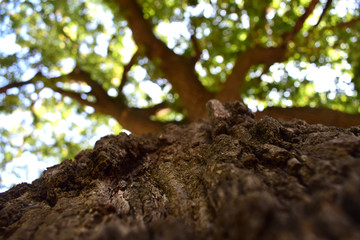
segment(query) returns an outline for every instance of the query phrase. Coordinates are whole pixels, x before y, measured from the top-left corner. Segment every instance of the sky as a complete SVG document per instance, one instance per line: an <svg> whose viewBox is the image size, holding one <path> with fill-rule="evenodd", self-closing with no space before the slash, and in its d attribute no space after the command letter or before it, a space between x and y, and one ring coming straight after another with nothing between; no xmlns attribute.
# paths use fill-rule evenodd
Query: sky
<svg viewBox="0 0 360 240"><path fill-rule="evenodd" d="M275 64L269 69L274 73L272 78L263 78L264 81L275 82L280 81L282 73L281 69L284 65L293 78L305 78L314 82L315 91L322 92L331 91L329 98L335 97L335 90L339 87L343 89L347 95L351 96L354 91L351 83L351 78L349 74L344 74L338 69L332 69L325 66L320 68L310 64L307 69L301 71L291 62L286 65L286 67L283 63ZM30 182L38 178L42 171L51 166L58 163L55 158L44 161L39 161L37 157L27 152L16 158L10 163L6 165L5 171L1 172L2 184L0 187L0 192L7 190L11 185L23 182ZM189 40L190 36L186 23L162 23L157 28L158 34L167 35L169 40L168 45L171 48L175 47L176 39L181 35ZM135 78L141 81L140 88L150 95L154 103L161 103L161 95L164 94L159 86L149 81L142 81L146 75L145 69L138 66L135 70L136 75ZM26 113L16 111L12 114L7 116L0 114L0 126L9 129L24 123L22 121L27 118ZM0 37L0 52L10 54L22 50L15 42L15 34ZM60 134L69 128L69 123L73 122L80 123L84 125L89 124L87 120L76 114L71 114L66 121L63 121L54 131ZM111 126L115 124L114 119L113 122L109 122L109 126L99 126L95 135L89 140L92 147L100 137L113 133ZM213 12L210 6L204 3L195 8L188 9L193 15L197 15L203 12L205 16L210 16ZM106 55L108 38L106 36L100 37L96 40L101 44L94 50L98 55ZM253 99L244 99L252 111L262 110L265 106ZM130 47L122 52L122 55L129 59L134 50ZM346 11L346 4L340 4L336 10L340 16ZM129 46L133 45L130 34L126 33L130 36L124 40L128 42L124 45ZM40 137L46 141L51 141L46 134L46 128ZM276 99L281 97L275 92L269 92L271 98ZM23 76L24 79L34 76L34 71L29 70L27 75ZM130 92L134 90L132 85L128 85L123 91ZM202 73L202 66L197 64L196 69L201 76ZM74 63L70 61L63 63L71 69ZM44 90L41 94L45 97L53 92ZM141 99L138 106L146 106L146 101ZM8 141L21 141L21 135L18 139L12 139ZM247 26L245 17L242 21L245 27ZM52 117L55 119L60 118L56 113ZM335 78L339 78L339 84L335 84ZM289 100L285 105L291 106L292 102ZM108 17L104 15L102 18L106 22ZM84 47L82 51L86 52L88 50ZM0 86L4 86L0 78ZM87 110L91 112L91 107ZM109 95L113 94L109 91ZM181 52L181 49L176 50ZM17 91L15 89L10 91Z"/></svg>

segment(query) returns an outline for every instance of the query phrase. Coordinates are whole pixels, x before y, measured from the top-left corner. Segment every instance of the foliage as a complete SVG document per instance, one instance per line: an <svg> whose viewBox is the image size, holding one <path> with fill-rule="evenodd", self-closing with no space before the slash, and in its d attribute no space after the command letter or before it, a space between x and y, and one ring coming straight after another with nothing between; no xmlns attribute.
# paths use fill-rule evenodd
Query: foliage
<svg viewBox="0 0 360 240"><path fill-rule="evenodd" d="M69 0L65 1L49 0L5 0L0 3L0 38L15 39L16 44L1 48L0 69L0 108L2 117L21 113L24 119L20 125L1 129L1 167L26 150L44 158L57 155L60 159L71 158L80 149L88 147L88 141L100 126L109 126L117 134L121 129L114 118L124 125L116 116L105 110L109 99L125 109L144 108L166 102L168 109L163 116L151 116L153 120L169 121L185 119L189 113L172 81L164 76L164 59L153 55L146 44L134 40L135 27L131 28L127 12L133 10L122 7L130 2L123 0ZM357 114L360 108L358 92L360 88L360 48L358 41L360 34L360 14L359 1L331 0L318 2L297 31L296 27L310 4L317 1L303 0L244 1L240 0L196 0L180 1L138 0L144 19L150 22L155 35L177 54L196 61L195 70L202 85L211 93L217 93L224 87L235 66L239 53L256 47L279 48L286 45L287 50L282 63L264 62L253 64L246 75L244 86L237 90L246 103L256 102L265 106L306 106L317 107L321 106ZM328 89L317 91L308 71L314 67L325 66L334 70L336 81L328 80ZM101 103L105 92L109 98ZM57 130L60 125L68 130Z"/></svg>

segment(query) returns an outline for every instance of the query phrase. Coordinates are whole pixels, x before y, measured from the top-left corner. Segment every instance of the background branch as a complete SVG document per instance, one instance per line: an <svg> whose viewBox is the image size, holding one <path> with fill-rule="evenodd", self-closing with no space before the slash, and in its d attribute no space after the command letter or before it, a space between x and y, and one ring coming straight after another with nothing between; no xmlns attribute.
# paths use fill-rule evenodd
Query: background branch
<svg viewBox="0 0 360 240"><path fill-rule="evenodd" d="M132 66L136 63L137 59L140 55L139 50L137 50L130 60L129 63L124 66L124 68L120 84L118 88L119 95L122 94L123 89L128 80L127 75L130 70L131 70Z"/></svg>
<svg viewBox="0 0 360 240"><path fill-rule="evenodd" d="M197 39L195 35L193 33L191 36L191 41L193 45L195 53L194 60L193 60L195 64L198 60L200 60L200 59L202 52L202 51L200 47Z"/></svg>
<svg viewBox="0 0 360 240"><path fill-rule="evenodd" d="M304 120L310 124L314 124L319 123L330 126L334 126L348 128L348 127L360 125L360 116L358 113L357 115L349 114L325 108L296 107L289 108L273 107L269 107L260 112L256 112L256 118L259 119L266 115L273 117L277 119L285 121L289 121L295 118Z"/></svg>
<svg viewBox="0 0 360 240"><path fill-rule="evenodd" d="M276 62L281 62L286 60L285 54L286 52L286 47L268 48L260 46L255 46L257 47L247 49L247 50L239 54L236 61L232 71L227 80L222 90L216 94L216 98L224 102L238 100L240 97L240 93L244 85L246 75L250 69L253 65L262 64L269 66ZM236 89L236 91L233 90Z"/></svg>
<svg viewBox="0 0 360 240"><path fill-rule="evenodd" d="M61 88L55 87L57 88L51 88L55 91L59 93L64 96L67 96L75 100L84 105L90 106L94 108L96 110L100 105L96 102L91 102L87 100L82 98L81 95L86 93L80 93L68 90L65 90Z"/></svg>
<svg viewBox="0 0 360 240"><path fill-rule="evenodd" d="M200 116L206 116L206 113L203 107L212 96L200 82L196 73L191 59L181 55L178 55L166 46L166 44L156 37L153 31L150 21L145 19L141 7L136 0L115 0L121 9L124 9L124 14L132 31L134 39L139 48L145 47L146 56L150 59L159 59L159 65L165 77L171 84L174 90L178 93L183 106L187 109L189 118L193 120L197 119Z"/></svg>
<svg viewBox="0 0 360 240"><path fill-rule="evenodd" d="M354 25L360 22L360 17L353 19L349 21L340 23L336 25L327 27L326 29L344 28L353 26Z"/></svg>
<svg viewBox="0 0 360 240"><path fill-rule="evenodd" d="M326 3L326 4L322 12L322 13L319 18L317 23L313 26L313 28L317 27L327 12L331 6L332 2L332 0L328 0Z"/></svg>
<svg viewBox="0 0 360 240"><path fill-rule="evenodd" d="M33 79L35 78L33 78L27 81L21 82L14 82L6 85L0 88L0 93L6 93L6 91L12 88L19 88L26 85L34 83Z"/></svg>
<svg viewBox="0 0 360 240"><path fill-rule="evenodd" d="M76 66L72 72L68 75L68 78L78 81L84 82L90 86L91 88L90 94L92 94L96 97L98 102L108 101L111 99L110 97L104 89L101 84L100 84L96 81L92 80L91 75L87 72L83 71L83 70Z"/></svg>
<svg viewBox="0 0 360 240"><path fill-rule="evenodd" d="M295 25L292 30L284 35L282 44L285 45L287 44L294 39L295 35L301 30L306 20L314 10L319 1L320 0L312 0L306 9L303 15L297 19Z"/></svg>

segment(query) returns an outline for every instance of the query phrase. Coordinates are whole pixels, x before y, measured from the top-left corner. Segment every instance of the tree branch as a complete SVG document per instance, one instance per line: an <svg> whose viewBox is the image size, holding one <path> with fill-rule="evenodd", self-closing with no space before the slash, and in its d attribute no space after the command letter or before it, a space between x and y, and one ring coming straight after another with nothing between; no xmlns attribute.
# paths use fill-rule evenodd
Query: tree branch
<svg viewBox="0 0 360 240"><path fill-rule="evenodd" d="M266 115L273 117L277 119L285 121L289 121L295 118L304 120L310 124L314 124L319 123L330 126L334 126L347 128L353 126L360 125L360 114L349 114L325 108L296 107L290 108L273 107L269 107L260 112L256 112L256 119L259 119Z"/></svg>
<svg viewBox="0 0 360 240"><path fill-rule="evenodd" d="M268 48L260 46L256 46L248 49L238 55L234 67L225 84L222 90L216 94L216 98L222 101L233 101L239 99L241 90L243 88L246 76L251 67L252 66L258 64L265 64L266 66L270 66L276 62L282 62L286 60L286 46L288 42L292 40L295 36L302 28L304 23L309 16L313 11L315 7L319 0L312 0L302 16L297 19L295 25L291 31L284 35L282 44L280 44L280 47L272 48Z"/></svg>
<svg viewBox="0 0 360 240"><path fill-rule="evenodd" d="M194 120L199 117L206 116L205 110L203 107L208 100L212 98L212 94L208 92L200 82L195 72L194 66L190 58L175 54L174 52L167 47L165 43L160 40L155 36L151 25L149 21L144 19L142 10L137 1L135 0L117 0L115 1L124 12L124 14L132 31L134 40L139 47L146 49L145 54L150 59L155 59L159 60L159 66L163 72L166 79L171 83L173 88L179 95L183 106L187 109L189 118ZM196 95L192 94L196 91Z"/></svg>
<svg viewBox="0 0 360 240"><path fill-rule="evenodd" d="M140 134L159 131L165 124L159 122L155 122L150 119L150 116L155 114L158 111L167 106L166 103L159 104L149 108L140 109L138 108L129 108L121 101L119 101L119 98L112 98L106 94L105 90L103 89L101 85L91 79L89 74L79 69L77 69L68 75L71 78L88 83L92 88L89 94L93 94L97 100L96 102L91 102L81 97L81 93L79 93L55 87L51 88L54 90L65 96L68 96L82 104L90 106L94 108L96 112L100 112L111 116L115 118L123 127L136 134Z"/></svg>
<svg viewBox="0 0 360 240"><path fill-rule="evenodd" d="M270 67L273 65L271 64L265 64L261 74L260 75L260 76L255 79L253 79L255 83L256 81L258 85L259 84L260 84L262 80L262 78L261 80L262 76L270 72Z"/></svg>
<svg viewBox="0 0 360 240"><path fill-rule="evenodd" d="M230 101L238 100L240 97L240 93L244 85L246 76L252 65L263 64L270 66L276 62L281 62L286 60L285 54L286 52L286 48L282 46L283 47L272 48L268 48L260 46L253 47L255 48L250 48L239 54L236 61L232 71L227 80L222 90L216 94L216 98L223 102Z"/></svg>
<svg viewBox="0 0 360 240"><path fill-rule="evenodd" d="M303 15L297 19L296 23L292 30L284 35L282 45L286 45L291 41L292 41L298 32L302 29L303 25L312 12L314 11L315 7L319 1L320 0L312 0L306 9Z"/></svg>
<svg viewBox="0 0 360 240"><path fill-rule="evenodd" d="M157 104L153 106L146 108L141 108L140 110L149 117L149 116L154 115L161 110L165 108L168 108L168 103L164 102Z"/></svg>
<svg viewBox="0 0 360 240"><path fill-rule="evenodd" d="M327 27L326 29L330 29L341 28L351 27L352 25L356 25L355 24L360 22L360 17L353 19L349 21L340 23L336 25Z"/></svg>
<svg viewBox="0 0 360 240"><path fill-rule="evenodd" d="M9 88L19 87L39 81L37 78L43 78L44 85L52 90L70 98L84 105L93 107L95 111L112 116L125 128L137 134L140 134L158 131L167 123L155 122L150 119L150 116L155 114L160 110L169 106L165 102L151 107L142 109L136 108L129 108L117 98L112 98L106 94L106 92L101 85L91 79L89 74L82 70L76 67L72 72L67 75L54 78L47 78L39 72L30 80L22 82L11 83L1 88L0 89L0 93L5 93ZM61 82L68 82L72 80L86 83L92 88L90 92L84 93L75 92L70 90L66 90L56 86L56 83ZM81 97L82 94L93 94L96 98L96 102L89 101Z"/></svg>
<svg viewBox="0 0 360 240"><path fill-rule="evenodd" d="M193 33L191 36L191 41L193 45L195 53L194 60L192 60L196 63L200 58L202 53L202 51L200 47L197 39Z"/></svg>
<svg viewBox="0 0 360 240"><path fill-rule="evenodd" d="M156 133L168 123L152 121L150 117L160 110L166 107L166 103L162 103L149 108L132 108L124 107L122 108L114 104L111 104L107 106L103 113L108 114L115 118L122 126L123 128L127 129L133 133L138 135L148 133Z"/></svg>
<svg viewBox="0 0 360 240"><path fill-rule="evenodd" d="M119 95L120 94L122 94L122 91L128 79L127 80L127 75L130 70L137 60L138 57L140 56L139 51L140 50L137 50L130 60L128 64L124 66L124 68L120 84L118 88Z"/></svg>
<svg viewBox="0 0 360 240"><path fill-rule="evenodd" d="M90 94L94 95L97 99L97 102L105 102L110 100L111 99L107 93L103 88L102 85L92 79L90 74L84 71L78 67L76 66L72 72L68 75L68 77L75 80L84 82L88 84L91 88Z"/></svg>
<svg viewBox="0 0 360 240"><path fill-rule="evenodd" d="M82 70L76 66L73 71L66 75L64 75L54 78L48 78L43 82L47 88L48 87L57 92L65 96L67 96L79 102L79 103L93 107L95 111L105 113L106 111L107 105L111 104L115 104L120 107L123 106L118 99L111 98L103 88L100 84L93 80L91 78L90 74ZM91 88L90 92L76 92L69 90L64 89L56 86L56 83L63 82L61 83L72 81L72 80L78 82L83 82L89 85ZM92 95L96 98L96 102L92 102L82 98L81 94ZM38 77L44 77L40 72ZM110 112L106 114L112 115Z"/></svg>
<svg viewBox="0 0 360 240"><path fill-rule="evenodd" d="M332 3L332 0L327 0L326 4L322 12L322 13L319 18L317 23L312 27L315 28L319 25L319 24L329 9Z"/></svg>
<svg viewBox="0 0 360 240"><path fill-rule="evenodd" d="M75 100L84 105L87 105L92 107L96 110L99 106L100 105L96 102L91 102L81 97L81 93L73 92L75 91L65 90L61 88L55 87L57 88L51 88L55 91L63 95L63 96L67 96Z"/></svg>
<svg viewBox="0 0 360 240"><path fill-rule="evenodd" d="M195 53L196 54L192 57L192 61L194 65L195 65L197 61L199 61L201 57L202 51L201 47L200 47L198 39L196 37L196 30L197 26L196 25L192 19L191 17L189 22L187 28L189 32L191 35L190 39Z"/></svg>
<svg viewBox="0 0 360 240"><path fill-rule="evenodd" d="M0 94L2 93L6 93L6 91L12 88L19 88L28 84L34 83L33 78L27 81L21 82L14 82L4 86L0 88Z"/></svg>
<svg viewBox="0 0 360 240"><path fill-rule="evenodd" d="M150 21L144 19L141 7L136 0L114 0L124 12L125 16L132 31L133 37L135 41L138 45L146 48L148 56L151 58L154 57L161 57L164 53L165 55L172 51L168 49L166 45L154 35Z"/></svg>

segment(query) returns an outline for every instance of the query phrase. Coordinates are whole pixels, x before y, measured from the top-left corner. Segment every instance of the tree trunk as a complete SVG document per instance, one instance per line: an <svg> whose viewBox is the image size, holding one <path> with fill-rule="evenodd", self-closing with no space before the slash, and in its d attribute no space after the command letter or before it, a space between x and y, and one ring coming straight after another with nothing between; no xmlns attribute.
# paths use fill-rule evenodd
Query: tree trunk
<svg viewBox="0 0 360 240"><path fill-rule="evenodd" d="M283 123L267 116L256 122L251 112L240 102L222 105L215 99L206 104L210 120L195 122L187 126L169 125L157 135L139 137L122 133L117 136L105 136L96 143L94 149L83 151L76 156L74 161L67 160L46 170L42 176L31 184L20 184L0 195L0 239L292 239L360 239L360 127L345 129L308 124L299 120Z"/></svg>

